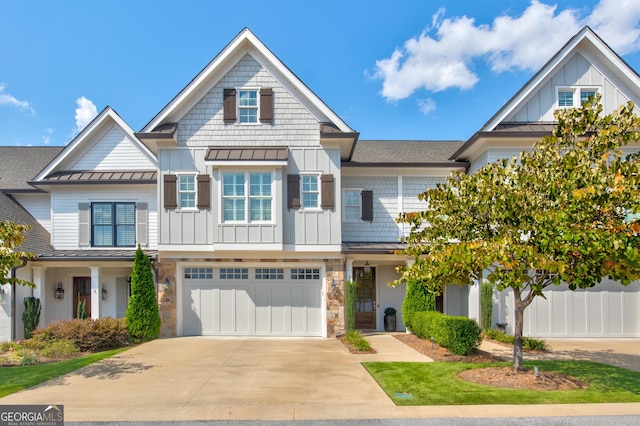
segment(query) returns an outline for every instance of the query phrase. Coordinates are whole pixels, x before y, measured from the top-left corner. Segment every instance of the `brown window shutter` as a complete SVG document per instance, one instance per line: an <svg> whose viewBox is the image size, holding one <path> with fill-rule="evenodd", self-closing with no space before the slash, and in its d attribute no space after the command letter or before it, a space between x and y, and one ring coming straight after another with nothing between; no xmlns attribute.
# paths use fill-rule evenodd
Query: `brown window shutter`
<svg viewBox="0 0 640 426"><path fill-rule="evenodd" d="M177 179L176 175L166 174L168 175L164 175L164 208L169 209L173 209L177 208L177 185L176 181Z"/></svg>
<svg viewBox="0 0 640 426"><path fill-rule="evenodd" d="M210 207L210 175L197 175L197 206L199 209L206 208Z"/></svg>
<svg viewBox="0 0 640 426"><path fill-rule="evenodd" d="M334 179L333 175L329 174L322 174L321 177L321 209L333 209L335 205L334 200Z"/></svg>
<svg viewBox="0 0 640 426"><path fill-rule="evenodd" d="M264 88L260 90L260 121L264 123L271 123L273 119L273 92L271 88Z"/></svg>
<svg viewBox="0 0 640 426"><path fill-rule="evenodd" d="M361 220L365 221L373 222L373 191L362 191L361 193L362 211L362 215Z"/></svg>
<svg viewBox="0 0 640 426"><path fill-rule="evenodd" d="M287 175L288 181L287 189L288 209L298 209L301 207L300 194L300 175Z"/></svg>
<svg viewBox="0 0 640 426"><path fill-rule="evenodd" d="M235 123L237 119L236 116L236 89L223 89L223 106L224 112L223 114L225 123Z"/></svg>

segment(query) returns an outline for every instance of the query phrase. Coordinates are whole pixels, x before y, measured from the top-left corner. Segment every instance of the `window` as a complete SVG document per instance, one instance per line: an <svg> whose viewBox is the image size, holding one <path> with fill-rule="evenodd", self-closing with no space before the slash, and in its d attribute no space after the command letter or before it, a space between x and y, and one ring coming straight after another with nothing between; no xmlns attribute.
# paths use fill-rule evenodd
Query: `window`
<svg viewBox="0 0 640 426"><path fill-rule="evenodd" d="M136 242L135 215L135 203L98 202L91 205L91 216L92 246L97 247L134 247Z"/></svg>
<svg viewBox="0 0 640 426"><path fill-rule="evenodd" d="M213 279L213 268L184 268L184 279Z"/></svg>
<svg viewBox="0 0 640 426"><path fill-rule="evenodd" d="M239 123L258 123L258 90L253 89L251 90L246 90L242 89L238 91L238 119Z"/></svg>
<svg viewBox="0 0 640 426"><path fill-rule="evenodd" d="M303 280L320 279L320 270L317 268L291 268L291 280Z"/></svg>
<svg viewBox="0 0 640 426"><path fill-rule="evenodd" d="M262 280L268 280L266 279L275 280L284 280L284 268L255 268L255 279Z"/></svg>
<svg viewBox="0 0 640 426"><path fill-rule="evenodd" d="M179 175L179 183L178 187L179 197L179 208L196 208L196 196L195 175Z"/></svg>
<svg viewBox="0 0 640 426"><path fill-rule="evenodd" d="M361 217L361 190L345 189L344 192L344 197L343 220L346 222L355 222L360 221Z"/></svg>
<svg viewBox="0 0 640 426"><path fill-rule="evenodd" d="M273 203L272 190L272 172L229 172L223 174L223 187L222 191L223 203L223 220L226 222L270 222L272 219L272 207Z"/></svg>
<svg viewBox="0 0 640 426"><path fill-rule="evenodd" d="M302 209L314 209L319 207L319 196L320 194L318 181L320 176L315 174L313 175L301 175L302 185L301 195L302 201Z"/></svg>
<svg viewBox="0 0 640 426"><path fill-rule="evenodd" d="M599 93L599 89L596 87L561 87L557 89L557 108L566 108L579 107L591 97L595 96Z"/></svg>
<svg viewBox="0 0 640 426"><path fill-rule="evenodd" d="M231 280L248 280L248 268L220 268L220 279Z"/></svg>

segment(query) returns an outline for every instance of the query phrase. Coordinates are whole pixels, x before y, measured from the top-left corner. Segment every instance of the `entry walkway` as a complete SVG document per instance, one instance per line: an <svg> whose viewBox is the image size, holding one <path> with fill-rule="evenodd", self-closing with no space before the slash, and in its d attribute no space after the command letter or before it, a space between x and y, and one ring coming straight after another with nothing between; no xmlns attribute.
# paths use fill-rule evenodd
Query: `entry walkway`
<svg viewBox="0 0 640 426"><path fill-rule="evenodd" d="M511 406L503 405L481 406L442 406L396 407L361 365L361 361L430 361L426 357L409 348L389 334L369 336L373 346L379 353L375 355L353 355L336 339L308 338L300 339L220 338L194 337L154 340L120 354L22 392L0 399L0 404L64 404L66 421L164 421L250 419L279 420L400 418L569 416L580 415L640 415L640 404L592 404Z"/></svg>

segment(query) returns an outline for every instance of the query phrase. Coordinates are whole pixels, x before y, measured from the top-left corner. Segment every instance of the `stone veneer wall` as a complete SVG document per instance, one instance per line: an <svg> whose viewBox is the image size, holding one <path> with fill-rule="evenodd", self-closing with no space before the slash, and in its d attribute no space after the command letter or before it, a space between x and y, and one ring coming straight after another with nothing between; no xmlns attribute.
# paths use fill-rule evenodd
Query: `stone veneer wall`
<svg viewBox="0 0 640 426"><path fill-rule="evenodd" d="M345 331L344 300L345 289L344 284L344 262L339 259L325 259L326 273L326 288L327 292L326 303L326 318L327 336L332 337ZM158 262L157 267L158 272L157 295L161 324L160 337L175 337L177 333L177 305L176 282L176 261L169 262ZM314 262L318 259L297 259L291 262L293 268L296 263ZM203 260L207 262L219 263L231 261L230 259L218 259L214 260ZM165 278L170 282L168 287L164 286ZM263 260L262 262L267 263L271 260ZM196 259L181 259L185 261Z"/></svg>

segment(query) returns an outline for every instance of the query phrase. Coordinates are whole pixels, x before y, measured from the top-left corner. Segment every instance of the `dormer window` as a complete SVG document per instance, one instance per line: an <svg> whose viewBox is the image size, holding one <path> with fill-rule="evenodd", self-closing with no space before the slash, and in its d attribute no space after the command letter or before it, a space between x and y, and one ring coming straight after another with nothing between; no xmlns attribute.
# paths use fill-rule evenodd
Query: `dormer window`
<svg viewBox="0 0 640 426"><path fill-rule="evenodd" d="M583 103L587 101L590 97L594 97L599 91L599 87L575 87L558 87L557 92L557 102L556 104L558 109L568 108L581 107Z"/></svg>

